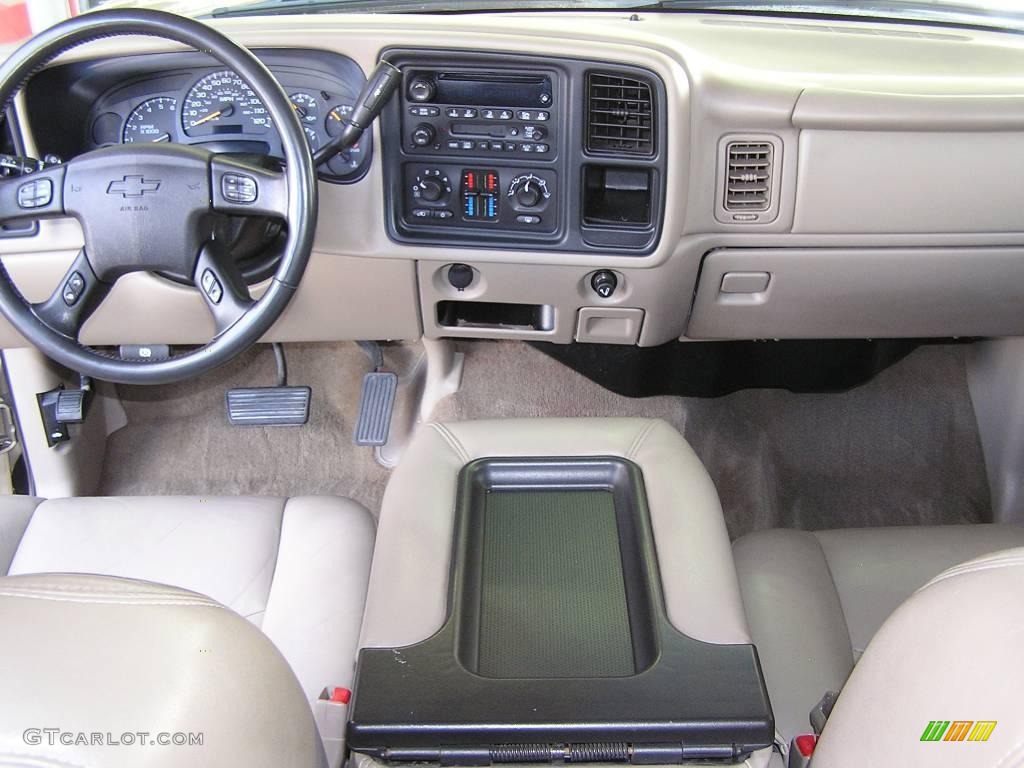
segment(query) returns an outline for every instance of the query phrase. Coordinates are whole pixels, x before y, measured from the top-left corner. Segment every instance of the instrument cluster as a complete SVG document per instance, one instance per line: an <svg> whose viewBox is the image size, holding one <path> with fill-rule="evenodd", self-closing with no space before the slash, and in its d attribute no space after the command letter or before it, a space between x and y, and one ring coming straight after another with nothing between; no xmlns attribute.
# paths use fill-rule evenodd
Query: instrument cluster
<svg viewBox="0 0 1024 768"><path fill-rule="evenodd" d="M229 69L211 67L206 69L154 74L115 88L103 95L95 105L89 118L87 143L93 147L121 143L172 142L206 146L214 151L283 156L280 140L266 107L242 78ZM312 152L341 131L361 85L322 71L303 67L296 61L299 66L269 66L285 90L302 125ZM365 175L371 151L371 137L368 133L356 146L335 156L318 169L322 180L349 184Z"/></svg>

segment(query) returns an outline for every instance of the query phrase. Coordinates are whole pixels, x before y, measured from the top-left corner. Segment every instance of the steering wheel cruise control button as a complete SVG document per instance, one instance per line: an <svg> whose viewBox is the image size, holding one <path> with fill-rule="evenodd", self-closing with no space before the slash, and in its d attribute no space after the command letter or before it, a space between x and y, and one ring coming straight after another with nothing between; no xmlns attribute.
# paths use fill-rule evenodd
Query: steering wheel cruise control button
<svg viewBox="0 0 1024 768"><path fill-rule="evenodd" d="M207 268L204 271L201 277L201 287L213 304L219 304L223 295L223 290L219 281L213 272Z"/></svg>
<svg viewBox="0 0 1024 768"><path fill-rule="evenodd" d="M227 201L238 203L254 203L258 196L258 188L255 179L245 175L234 173L226 173L222 179L222 194Z"/></svg>
<svg viewBox="0 0 1024 768"><path fill-rule="evenodd" d="M21 209L33 209L48 206L52 200L53 194L53 185L51 179L36 179L22 184L17 191L17 203Z"/></svg>
<svg viewBox="0 0 1024 768"><path fill-rule="evenodd" d="M65 304L69 307L74 306L80 298L85 287L85 281L81 273L74 271L65 283L62 290L62 297Z"/></svg>

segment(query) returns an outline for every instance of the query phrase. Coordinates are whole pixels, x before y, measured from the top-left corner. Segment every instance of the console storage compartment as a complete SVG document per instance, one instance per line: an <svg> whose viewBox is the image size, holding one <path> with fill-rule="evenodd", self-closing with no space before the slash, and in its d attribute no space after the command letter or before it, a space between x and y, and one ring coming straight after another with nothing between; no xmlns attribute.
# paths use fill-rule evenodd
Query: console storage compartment
<svg viewBox="0 0 1024 768"><path fill-rule="evenodd" d="M619 457L527 458L480 458L465 465L459 475L447 618L438 633L412 646L362 648L347 740L351 749L382 760L483 766L499 762L622 762L667 764L702 759L734 761L773 742L774 725L755 650L750 644L717 644L691 639L676 629L667 618L642 472L634 462Z"/></svg>

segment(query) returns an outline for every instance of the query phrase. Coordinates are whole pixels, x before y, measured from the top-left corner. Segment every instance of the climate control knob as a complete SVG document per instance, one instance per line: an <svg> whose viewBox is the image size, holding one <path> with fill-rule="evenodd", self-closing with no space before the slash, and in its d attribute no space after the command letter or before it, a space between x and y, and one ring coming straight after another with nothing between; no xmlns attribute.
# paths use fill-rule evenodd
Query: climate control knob
<svg viewBox="0 0 1024 768"><path fill-rule="evenodd" d="M424 179L420 184L420 193L423 200L429 202L436 202L443 196L444 190L441 184L436 179Z"/></svg>
<svg viewBox="0 0 1024 768"><path fill-rule="evenodd" d="M531 173L515 177L510 184L508 194L520 208L532 208L539 205L552 195L545 179Z"/></svg>
<svg viewBox="0 0 1024 768"><path fill-rule="evenodd" d="M434 128L430 125L426 123L421 123L412 131L412 142L415 146L422 147L427 146L433 143L436 134Z"/></svg>
<svg viewBox="0 0 1024 768"><path fill-rule="evenodd" d="M436 203L445 201L452 192L450 180L441 170L433 168L423 169L416 178L412 188L412 195L415 200L422 203Z"/></svg>

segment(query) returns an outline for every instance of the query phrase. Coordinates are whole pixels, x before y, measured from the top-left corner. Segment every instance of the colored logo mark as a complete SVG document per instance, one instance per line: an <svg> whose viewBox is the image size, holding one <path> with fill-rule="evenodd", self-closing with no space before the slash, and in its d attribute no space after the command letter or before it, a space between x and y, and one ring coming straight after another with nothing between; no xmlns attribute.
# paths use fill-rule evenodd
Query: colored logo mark
<svg viewBox="0 0 1024 768"><path fill-rule="evenodd" d="M919 741L935 742L940 741L987 741L997 725L997 721L929 721Z"/></svg>

